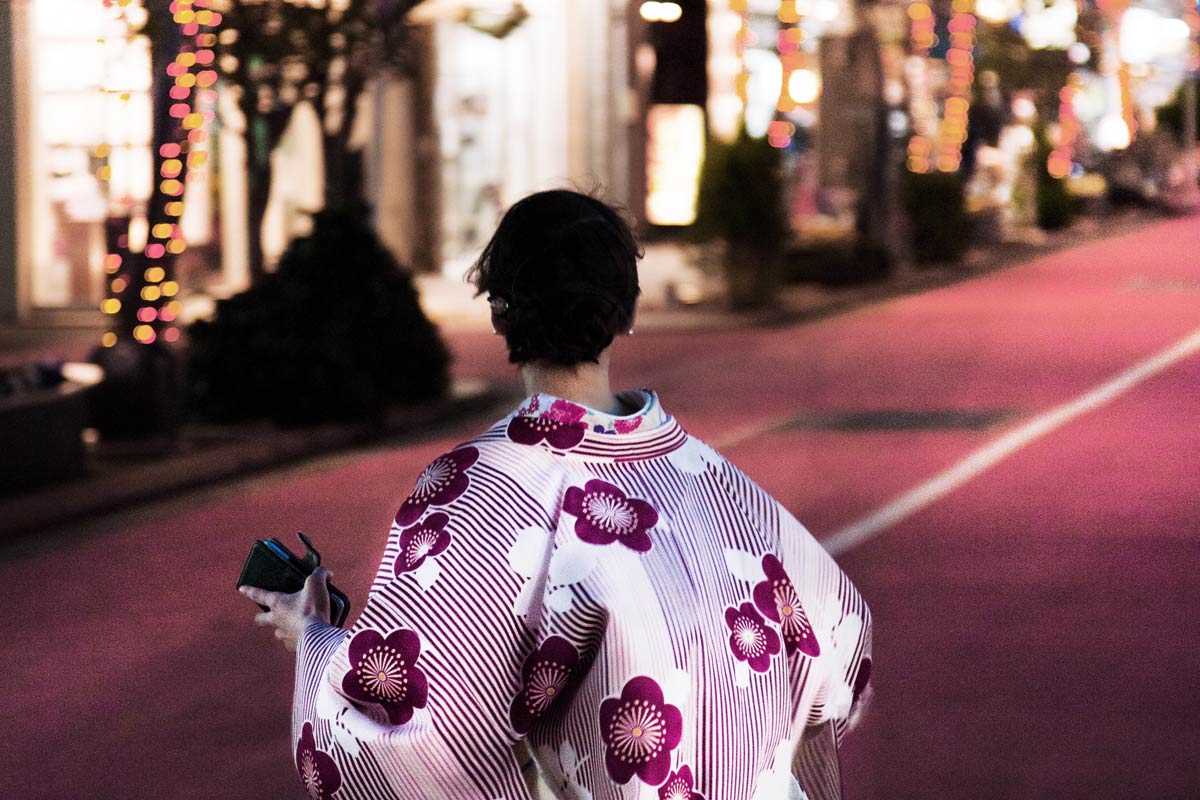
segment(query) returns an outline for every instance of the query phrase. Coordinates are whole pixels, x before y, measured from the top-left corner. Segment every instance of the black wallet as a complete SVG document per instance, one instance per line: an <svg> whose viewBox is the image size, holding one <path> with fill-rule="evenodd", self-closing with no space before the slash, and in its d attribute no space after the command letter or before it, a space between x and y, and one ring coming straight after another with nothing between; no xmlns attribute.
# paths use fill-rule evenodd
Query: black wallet
<svg viewBox="0 0 1200 800"><path fill-rule="evenodd" d="M302 589L307 578L320 564L320 555L314 548L310 539L301 531L297 535L306 548L306 555L302 558L291 552L278 539L257 540L252 547L237 583L238 587L247 585L284 593L295 593ZM350 604L346 595L329 583L331 624L341 628L349 611ZM266 606L259 605L264 610L268 610Z"/></svg>

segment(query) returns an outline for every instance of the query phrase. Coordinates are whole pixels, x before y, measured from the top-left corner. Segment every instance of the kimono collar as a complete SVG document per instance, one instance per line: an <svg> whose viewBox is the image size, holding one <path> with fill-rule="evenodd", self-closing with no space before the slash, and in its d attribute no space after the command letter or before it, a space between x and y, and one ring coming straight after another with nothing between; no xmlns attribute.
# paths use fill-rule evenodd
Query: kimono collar
<svg viewBox="0 0 1200 800"><path fill-rule="evenodd" d="M660 404L656 394L652 391L635 389L622 392L616 395L626 406L639 409L630 415L613 415L545 393L530 395L513 414L517 417L551 421L573 426L583 422L589 432L602 434L625 435L643 429L648 430L664 424L668 419Z"/></svg>
<svg viewBox="0 0 1200 800"><path fill-rule="evenodd" d="M656 393L649 390L630 390L616 395L624 404L639 410L629 415L613 415L546 393L532 394L498 426L513 443L539 447L560 455L602 460L638 460L659 455L677 448L686 436L673 418L663 410Z"/></svg>

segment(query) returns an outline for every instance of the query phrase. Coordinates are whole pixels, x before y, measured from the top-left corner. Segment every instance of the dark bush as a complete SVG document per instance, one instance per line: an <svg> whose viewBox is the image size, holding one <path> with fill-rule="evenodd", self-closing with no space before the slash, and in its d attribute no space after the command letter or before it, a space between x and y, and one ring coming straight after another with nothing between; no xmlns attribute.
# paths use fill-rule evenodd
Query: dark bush
<svg viewBox="0 0 1200 800"><path fill-rule="evenodd" d="M1038 226L1045 230L1056 230L1068 227L1071 223L1074 215L1073 200L1067 189L1065 180L1051 176L1047 169L1047 163L1053 148L1047 136L1044 126L1038 125L1035 131L1034 167L1037 171L1037 200L1036 213Z"/></svg>
<svg viewBox="0 0 1200 800"><path fill-rule="evenodd" d="M424 315L410 276L402 270L371 229L365 209L318 212L311 236L294 241L280 261L277 271L249 290L219 303L212 322L196 322L190 329L190 402L196 415L213 420L268 418L285 425L376 419L390 405L415 403L440 397L447 390L449 355L433 324Z"/></svg>
<svg viewBox="0 0 1200 800"><path fill-rule="evenodd" d="M1185 109L1186 104L1184 100L1185 85L1181 84L1170 101L1156 110L1156 116L1160 128L1171 133L1174 138L1179 138L1184 133ZM1200 104L1196 104L1196 134L1200 142ZM1198 85L1200 91L1200 75L1191 79Z"/></svg>
<svg viewBox="0 0 1200 800"><path fill-rule="evenodd" d="M918 265L958 262L970 243L970 228L964 206L964 183L962 175L956 172L915 173L905 169L901 181L901 190L904 207L909 221L913 260Z"/></svg>
<svg viewBox="0 0 1200 800"><path fill-rule="evenodd" d="M890 275L893 267L891 256L883 246L864 241L859 242L818 245L809 245L789 250L784 258L783 279L784 283L815 283L826 286L848 286L864 284L882 280Z"/></svg>

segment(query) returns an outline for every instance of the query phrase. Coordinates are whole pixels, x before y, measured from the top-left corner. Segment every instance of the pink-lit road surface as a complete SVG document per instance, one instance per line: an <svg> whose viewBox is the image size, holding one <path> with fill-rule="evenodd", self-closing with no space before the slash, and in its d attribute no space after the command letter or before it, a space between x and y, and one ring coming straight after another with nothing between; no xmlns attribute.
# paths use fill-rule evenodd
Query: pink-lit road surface
<svg viewBox="0 0 1200 800"><path fill-rule="evenodd" d="M1063 252L957 286L875 305L822 322L767 330L639 333L618 343L614 363L620 385L652 385L689 430L717 446L784 502L835 552L873 606L876 628L876 702L843 751L847 800L923 798L1056 798L1186 800L1200 797L1200 265L1200 221L1184 218ZM425 462L485 424L479 419L408 445L340 455L2 546L0 580L8 596L3 655L4 724L0 749L0 798L299 798L287 733L292 657L251 622L254 608L231 588L252 538L304 529L315 537L342 588L361 601L373 575L390 519ZM513 378L495 336L452 333L459 376Z"/></svg>

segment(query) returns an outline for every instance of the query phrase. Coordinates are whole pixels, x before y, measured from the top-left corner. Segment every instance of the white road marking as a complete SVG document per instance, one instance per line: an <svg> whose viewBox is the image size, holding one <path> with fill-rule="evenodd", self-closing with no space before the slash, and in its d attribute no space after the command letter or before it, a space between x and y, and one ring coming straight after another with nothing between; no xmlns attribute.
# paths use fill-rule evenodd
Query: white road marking
<svg viewBox="0 0 1200 800"><path fill-rule="evenodd" d="M1071 401L1045 412L972 453L959 462L859 520L820 540L825 548L835 556L850 550L937 501L1023 448L1079 416L1095 410L1118 397L1137 385L1200 350L1200 329L1171 346Z"/></svg>

